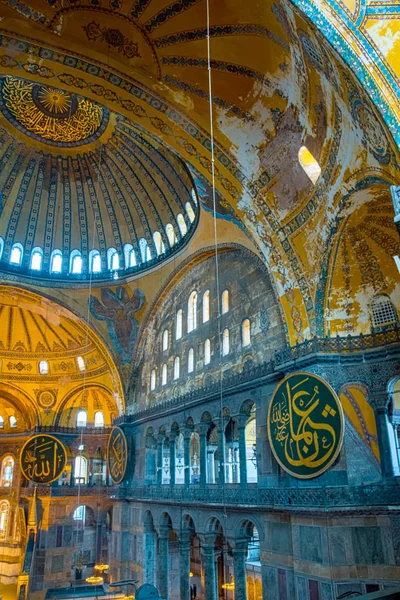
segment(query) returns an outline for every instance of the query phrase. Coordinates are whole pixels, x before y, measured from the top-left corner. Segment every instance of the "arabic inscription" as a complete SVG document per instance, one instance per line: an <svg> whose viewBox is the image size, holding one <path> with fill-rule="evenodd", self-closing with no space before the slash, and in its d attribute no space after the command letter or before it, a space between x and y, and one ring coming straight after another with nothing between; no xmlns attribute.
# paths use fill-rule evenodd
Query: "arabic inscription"
<svg viewBox="0 0 400 600"><path fill-rule="evenodd" d="M114 483L118 484L121 483L125 475L128 457L128 452L127 441L124 433L120 427L114 427L111 432L109 437L107 457L109 473Z"/></svg>
<svg viewBox="0 0 400 600"><path fill-rule="evenodd" d="M31 437L24 445L21 451L20 462L22 472L27 479L36 483L51 483L60 477L65 468L67 460L66 452L62 443L56 438L50 435L44 435L40 434Z"/></svg>

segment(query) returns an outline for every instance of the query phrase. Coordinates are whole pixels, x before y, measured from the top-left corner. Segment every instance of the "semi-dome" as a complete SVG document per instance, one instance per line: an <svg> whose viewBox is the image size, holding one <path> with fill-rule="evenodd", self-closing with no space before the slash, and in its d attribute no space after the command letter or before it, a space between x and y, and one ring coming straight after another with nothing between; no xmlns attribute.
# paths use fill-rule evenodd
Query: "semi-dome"
<svg viewBox="0 0 400 600"><path fill-rule="evenodd" d="M20 78L5 75L0 82L0 189L1 195L0 246L1 270L45 280L86 279L106 279L125 276L152 266L178 250L189 239L197 220L198 207L194 185L186 165L172 152L126 118L82 96Z"/></svg>

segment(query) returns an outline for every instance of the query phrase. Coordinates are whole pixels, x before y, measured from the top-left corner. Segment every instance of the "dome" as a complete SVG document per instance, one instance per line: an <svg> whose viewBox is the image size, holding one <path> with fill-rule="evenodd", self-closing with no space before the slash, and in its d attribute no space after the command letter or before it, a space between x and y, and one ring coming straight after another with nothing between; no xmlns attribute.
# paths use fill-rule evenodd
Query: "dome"
<svg viewBox="0 0 400 600"><path fill-rule="evenodd" d="M103 106L77 94L7 75L0 81L0 186L1 194L0 247L0 271L37 278L41 281L98 280L123 277L153 266L177 251L189 240L197 222L197 201L193 181L184 162L166 147L157 142L138 125Z"/></svg>

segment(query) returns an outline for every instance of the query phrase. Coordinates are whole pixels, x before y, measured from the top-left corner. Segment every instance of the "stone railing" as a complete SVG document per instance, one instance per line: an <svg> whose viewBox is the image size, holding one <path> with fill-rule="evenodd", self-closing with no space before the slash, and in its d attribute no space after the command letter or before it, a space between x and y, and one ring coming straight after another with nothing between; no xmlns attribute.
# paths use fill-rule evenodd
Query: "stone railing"
<svg viewBox="0 0 400 600"><path fill-rule="evenodd" d="M111 431L111 427L95 427L90 425L83 427L69 427L50 425L52 426L45 426L41 425L34 428L34 433L48 433L71 434L108 435Z"/></svg>
<svg viewBox="0 0 400 600"><path fill-rule="evenodd" d="M224 489L211 487L203 488L196 486L186 488L178 486L173 487L163 486L149 486L138 488L119 488L118 498L128 500L176 503L186 505L190 504L240 506L279 508L289 507L311 509L338 509L363 507L364 511L368 507L398 506L400 495L400 482L395 481L392 483L353 487L309 488L257 488L241 489L224 487Z"/></svg>
<svg viewBox="0 0 400 600"><path fill-rule="evenodd" d="M83 485L79 486L53 486L37 485L36 488L38 497L71 497L80 495L81 497L86 496L90 496L94 497L98 496L103 498L114 497L118 496L120 490L116 487L110 486L87 486ZM21 497L31 497L34 491L33 487L29 487L25 488L21 488Z"/></svg>

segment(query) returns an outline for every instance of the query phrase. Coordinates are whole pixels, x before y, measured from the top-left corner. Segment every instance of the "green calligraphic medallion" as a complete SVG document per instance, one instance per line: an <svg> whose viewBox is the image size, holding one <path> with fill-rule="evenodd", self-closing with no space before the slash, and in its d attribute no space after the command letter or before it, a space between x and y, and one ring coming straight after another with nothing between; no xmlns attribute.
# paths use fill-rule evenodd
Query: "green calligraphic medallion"
<svg viewBox="0 0 400 600"><path fill-rule="evenodd" d="M108 445L107 458L109 472L113 482L117 484L121 483L125 475L128 457L128 447L125 435L121 428L117 427L113 427L109 437Z"/></svg>
<svg viewBox="0 0 400 600"><path fill-rule="evenodd" d="M20 464L21 470L25 477L32 482L45 484L51 483L60 477L66 467L67 457L65 447L58 439L50 435L44 434L39 434L31 437L24 445L20 454Z"/></svg>
<svg viewBox="0 0 400 600"><path fill-rule="evenodd" d="M340 451L343 439L344 427L343 410L339 399L334 391L326 381L316 375L304 372L298 372L290 375L281 381L275 390L270 403L268 414L268 432L270 444L275 457L282 468L294 477L304 479L316 477L328 469L336 459Z"/></svg>

